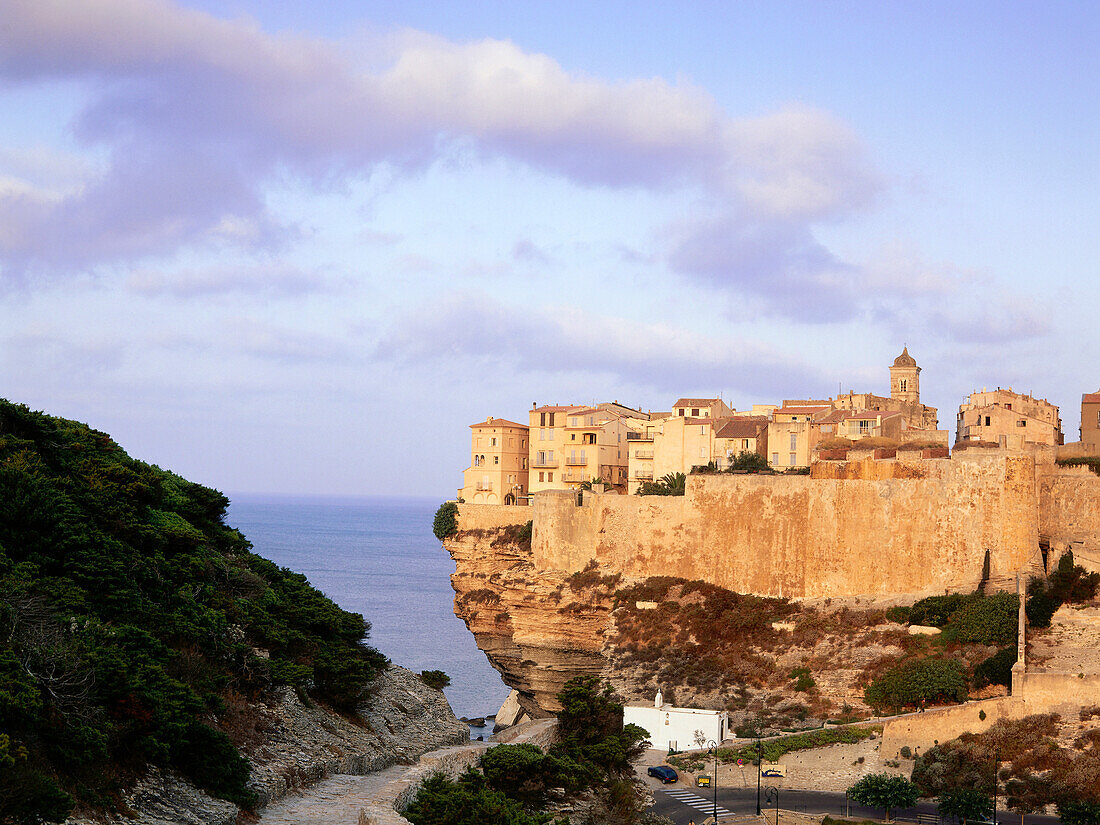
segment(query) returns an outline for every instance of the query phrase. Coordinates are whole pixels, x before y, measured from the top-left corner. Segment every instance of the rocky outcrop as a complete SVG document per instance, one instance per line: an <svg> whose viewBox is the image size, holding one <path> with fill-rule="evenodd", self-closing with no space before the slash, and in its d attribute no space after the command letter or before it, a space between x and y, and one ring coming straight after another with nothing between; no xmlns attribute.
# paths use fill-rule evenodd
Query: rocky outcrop
<svg viewBox="0 0 1100 825"><path fill-rule="evenodd" d="M456 593L455 612L466 623L478 645L509 686L516 690L520 708L531 718L542 718L559 708L555 697L568 679L581 674L602 674L606 663L600 651L611 607L610 591L570 585L570 576L562 571L534 569L529 543L517 543L508 524L465 529L444 542L457 567L451 581ZM529 507L497 507L492 511L512 511L513 526L522 525L529 517ZM501 513L488 513L487 517L501 519Z"/></svg>
<svg viewBox="0 0 1100 825"><path fill-rule="evenodd" d="M359 718L348 718L318 705L305 706L291 688L279 690L270 702L255 707L263 737L246 750L252 768L249 786L257 795L261 806L332 774L366 774L396 764L412 764L425 753L447 745L469 742L469 727L456 719L442 691L427 687L415 673L398 666L391 666L373 683L369 697L359 709ZM153 769L123 795L123 806L131 809L118 817L97 817L94 822L135 825L168 825L175 822L190 825L231 825L237 820L237 806L211 797L177 775ZM70 825L91 825L93 819L71 818Z"/></svg>

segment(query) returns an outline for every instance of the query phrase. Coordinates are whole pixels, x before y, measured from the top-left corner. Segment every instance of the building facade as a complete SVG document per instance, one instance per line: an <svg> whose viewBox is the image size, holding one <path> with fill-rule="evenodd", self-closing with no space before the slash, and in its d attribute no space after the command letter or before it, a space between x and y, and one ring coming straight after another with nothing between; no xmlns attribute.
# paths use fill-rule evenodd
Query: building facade
<svg viewBox="0 0 1100 825"><path fill-rule="evenodd" d="M532 493L544 490L579 489L583 483L600 480L619 492L627 492L628 451L627 434L636 430L638 421L645 421L647 414L612 401L594 406L566 405L535 406L529 413L530 447L530 471L529 484Z"/></svg>
<svg viewBox="0 0 1100 825"><path fill-rule="evenodd" d="M463 476L463 485L457 493L459 499L470 503L501 504L514 504L525 502L529 491L529 463L528 426L504 419L490 417L471 426L471 461Z"/></svg>
<svg viewBox="0 0 1100 825"><path fill-rule="evenodd" d="M986 442L1012 449L1021 449L1029 445L1062 445L1064 441L1058 407L1043 399L1038 399L1029 394L1016 393L1009 389L999 389L972 393L960 407L957 418L956 445L971 442Z"/></svg>
<svg viewBox="0 0 1100 825"><path fill-rule="evenodd" d="M1084 444L1100 449L1100 391L1095 393L1082 395L1081 412L1080 439Z"/></svg>

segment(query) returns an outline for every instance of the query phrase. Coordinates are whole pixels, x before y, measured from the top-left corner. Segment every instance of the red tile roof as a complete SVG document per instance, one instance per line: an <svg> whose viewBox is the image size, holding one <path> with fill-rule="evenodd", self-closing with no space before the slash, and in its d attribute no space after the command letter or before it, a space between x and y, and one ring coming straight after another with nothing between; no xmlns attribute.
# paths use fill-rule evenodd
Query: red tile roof
<svg viewBox="0 0 1100 825"><path fill-rule="evenodd" d="M799 406L785 407L775 410L774 415L784 415L791 414L810 415L820 413L831 408L826 405L821 406Z"/></svg>
<svg viewBox="0 0 1100 825"><path fill-rule="evenodd" d="M673 406L674 408L683 407L706 407L717 403L721 400L717 398L681 398L676 401Z"/></svg>
<svg viewBox="0 0 1100 825"><path fill-rule="evenodd" d="M582 406L574 405L559 406L555 405L546 405L532 409L531 412L561 412L578 410L587 408Z"/></svg>
<svg viewBox="0 0 1100 825"><path fill-rule="evenodd" d="M1100 392L1096 392L1098 393L1083 394L1082 399L1082 403L1091 404L1095 404L1100 403Z"/></svg>
<svg viewBox="0 0 1100 825"><path fill-rule="evenodd" d="M754 438L758 436L762 428L767 427L768 419L764 417L735 417L727 419L715 432L715 438Z"/></svg>
<svg viewBox="0 0 1100 825"><path fill-rule="evenodd" d="M470 425L470 428L514 427L529 431L529 425L521 424L509 420L498 418L490 418L489 420L480 422Z"/></svg>

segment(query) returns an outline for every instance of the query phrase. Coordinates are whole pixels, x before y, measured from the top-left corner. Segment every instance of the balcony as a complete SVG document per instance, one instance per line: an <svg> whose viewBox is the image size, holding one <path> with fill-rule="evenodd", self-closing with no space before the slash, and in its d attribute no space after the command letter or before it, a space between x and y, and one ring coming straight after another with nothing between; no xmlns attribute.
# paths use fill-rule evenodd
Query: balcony
<svg viewBox="0 0 1100 825"><path fill-rule="evenodd" d="M531 463L532 468L556 468L559 466L559 462L557 458L545 457L536 457Z"/></svg>
<svg viewBox="0 0 1100 825"><path fill-rule="evenodd" d="M568 466L586 466L588 462L586 457L582 456L569 456L565 458L565 464Z"/></svg>
<svg viewBox="0 0 1100 825"><path fill-rule="evenodd" d="M562 475L562 480L567 483L580 483L587 480L584 472L567 472Z"/></svg>
<svg viewBox="0 0 1100 825"><path fill-rule="evenodd" d="M492 482L481 481L476 483L476 491L492 491L493 487Z"/></svg>
<svg viewBox="0 0 1100 825"><path fill-rule="evenodd" d="M654 475L652 470L636 470L633 476L634 480L645 481L653 479Z"/></svg>
<svg viewBox="0 0 1100 825"><path fill-rule="evenodd" d="M627 441L653 441L653 435L637 432L627 432L626 437Z"/></svg>
<svg viewBox="0 0 1100 825"><path fill-rule="evenodd" d="M654 450L639 450L635 452L633 457L639 459L650 459L650 460L654 458Z"/></svg>

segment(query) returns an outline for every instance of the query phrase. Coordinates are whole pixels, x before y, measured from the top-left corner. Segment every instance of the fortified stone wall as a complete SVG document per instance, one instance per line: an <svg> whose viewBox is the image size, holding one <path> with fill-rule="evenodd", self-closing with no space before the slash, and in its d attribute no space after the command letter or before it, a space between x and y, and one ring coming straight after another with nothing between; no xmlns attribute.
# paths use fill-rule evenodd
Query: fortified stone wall
<svg viewBox="0 0 1100 825"><path fill-rule="evenodd" d="M625 496L585 493L580 506L574 493L543 492L535 496L532 556L537 570L577 571L596 558L603 570L638 578L660 575L699 579L742 593L796 597L828 597L899 594L921 595L973 589L981 581L986 550L989 554L990 585L1004 589L1014 588L1014 574L1037 560L1039 522L1034 464L1032 456L997 454L918 462L855 462L830 471L835 477L751 475L690 475L685 497Z"/></svg>
<svg viewBox="0 0 1100 825"><path fill-rule="evenodd" d="M1051 464L1037 466L1037 484L1039 500L1039 537L1049 545L1051 552L1047 562L1051 568L1064 551L1072 550L1077 563L1092 571L1100 571L1100 478L1086 467L1060 467Z"/></svg>

